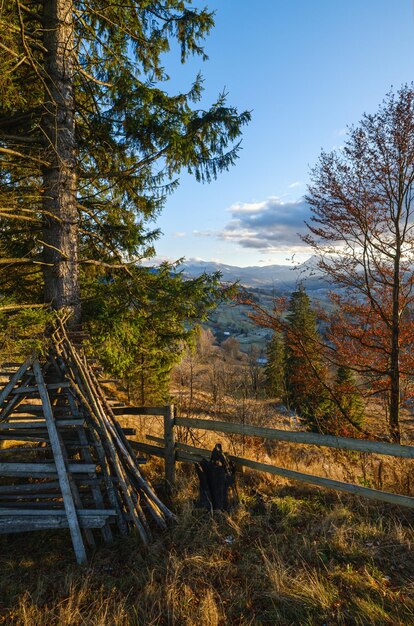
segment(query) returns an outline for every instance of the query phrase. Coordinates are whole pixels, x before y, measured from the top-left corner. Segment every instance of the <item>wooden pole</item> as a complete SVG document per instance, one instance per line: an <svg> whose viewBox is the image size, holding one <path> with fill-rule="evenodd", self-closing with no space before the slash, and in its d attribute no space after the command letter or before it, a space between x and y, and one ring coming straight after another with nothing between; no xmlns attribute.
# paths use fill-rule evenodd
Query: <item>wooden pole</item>
<svg viewBox="0 0 414 626"><path fill-rule="evenodd" d="M36 358L33 364L33 368L44 412L45 419L50 441L52 447L55 465L62 494L65 509L74 549L77 561L80 565L86 563L87 557L81 533L75 503L67 470L71 468L66 465L62 451L59 436L53 415L50 400L39 362Z"/></svg>
<svg viewBox="0 0 414 626"><path fill-rule="evenodd" d="M176 451L174 429L174 405L169 405L165 407L164 422L165 455L165 477L168 489L172 489L175 485L175 471Z"/></svg>
<svg viewBox="0 0 414 626"><path fill-rule="evenodd" d="M253 425L196 418L187 418L177 417L174 425L204 430L222 432L263 438L268 440L285 441L295 443L312 444L339 449L373 453L404 458L414 458L414 446L360 439L347 438L310 432L281 430Z"/></svg>
<svg viewBox="0 0 414 626"><path fill-rule="evenodd" d="M10 380L7 384L2 390L0 394L0 406L2 405L7 397L11 392L15 385L21 378L26 371L33 362L33 357L29 357L21 366L17 371L10 379ZM1 420L1 414L0 417Z"/></svg>

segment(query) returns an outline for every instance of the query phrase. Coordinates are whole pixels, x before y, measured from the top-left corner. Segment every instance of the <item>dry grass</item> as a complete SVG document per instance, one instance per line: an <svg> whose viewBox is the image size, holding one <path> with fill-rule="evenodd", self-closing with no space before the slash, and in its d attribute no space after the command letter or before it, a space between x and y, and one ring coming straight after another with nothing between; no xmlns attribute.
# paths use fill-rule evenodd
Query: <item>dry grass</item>
<svg viewBox="0 0 414 626"><path fill-rule="evenodd" d="M179 486L173 505L178 514L178 523L145 551L134 535L110 547L99 547L88 569L80 569L75 565L67 533L43 533L2 537L0 541L0 623L21 626L93 626L154 625L200 626L281 624L316 625L414 624L414 567L412 513L314 489L295 487L272 478L247 473L239 479L242 504L230 514L217 513L213 516L194 507L197 487L192 468L182 465L179 474ZM153 461L148 468L154 480L161 474L161 463Z"/></svg>
<svg viewBox="0 0 414 626"><path fill-rule="evenodd" d="M213 516L195 507L197 484L192 466L179 465L177 493L170 504L178 514L178 523L145 550L135 535L119 541L112 547L99 546L86 570L75 565L68 533L60 532L0 537L0 623L15 626L238 626L283 625L347 626L372 624L396 626L414 625L414 517L411 511L380 505L335 493L291 484L281 479L247 472L239 476L240 506L230 514L217 513ZM206 433L194 441L183 428L179 434L182 440L211 449L218 439L232 453L306 472L402 493L412 493L410 461L386 460L373 456L278 443L274 444L252 439ZM276 412L274 406L256 401L245 401L230 412L227 406L216 418L289 428L289 420ZM138 427L138 439L145 440L146 433L162 436L162 418L146 418L139 421L135 418L123 425ZM154 458L146 467L155 485L163 473L162 463ZM205 416L201 405L196 415Z"/></svg>

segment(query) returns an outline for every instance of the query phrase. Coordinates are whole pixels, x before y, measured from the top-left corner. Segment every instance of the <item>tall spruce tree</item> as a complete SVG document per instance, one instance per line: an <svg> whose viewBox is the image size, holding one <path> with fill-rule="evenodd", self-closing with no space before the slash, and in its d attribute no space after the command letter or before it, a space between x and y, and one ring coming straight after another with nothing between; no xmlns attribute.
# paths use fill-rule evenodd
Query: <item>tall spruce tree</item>
<svg viewBox="0 0 414 626"><path fill-rule="evenodd" d="M184 167L201 181L208 181L233 164L237 156L241 129L251 116L226 105L224 94L207 110L196 107L202 96L202 78L198 75L187 93L170 94L162 88L168 77L162 63L163 56L174 42L178 42L183 63L192 53L205 58L202 41L213 26L213 14L205 9L194 9L190 0L171 0L137 1L127 5L90 0L42 0L26 3L19 0L2 3L0 16L3 40L0 49L0 155L2 159L0 178L0 244L1 264L0 289L4 302L37 303L44 301L56 308L70 308L74 323L80 320L82 284L92 276L97 280L110 271L112 280L119 269L128 276L128 266L149 252L157 231L148 232L146 225L162 207L167 195L177 183L176 176Z"/></svg>
<svg viewBox="0 0 414 626"><path fill-rule="evenodd" d="M286 318L287 322L285 329L285 370L286 402L290 407L295 409L311 428L320 431L327 430L327 422L331 409L331 405L324 382L326 374L320 351L320 339L318 333L315 314L311 307L310 300L302 284L298 289L291 294Z"/></svg>

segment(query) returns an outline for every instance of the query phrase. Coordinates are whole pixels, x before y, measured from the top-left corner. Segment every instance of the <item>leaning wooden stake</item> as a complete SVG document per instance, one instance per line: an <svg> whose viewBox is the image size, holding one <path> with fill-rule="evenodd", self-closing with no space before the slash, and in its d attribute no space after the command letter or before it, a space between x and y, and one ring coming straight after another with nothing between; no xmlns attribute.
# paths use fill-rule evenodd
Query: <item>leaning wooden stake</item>
<svg viewBox="0 0 414 626"><path fill-rule="evenodd" d="M54 456L55 464L69 526L76 558L79 564L83 564L87 562L87 557L77 516L75 505L65 464L64 459L60 445L59 438L55 422L53 418L52 410L49 397L38 359L33 362L33 369L38 387L40 397L42 402L46 424Z"/></svg>
<svg viewBox="0 0 414 626"><path fill-rule="evenodd" d="M175 473L176 451L174 431L174 407L170 405L166 407L166 411L164 417L164 427L165 449L165 476L168 488L171 489L175 487Z"/></svg>
<svg viewBox="0 0 414 626"><path fill-rule="evenodd" d="M3 403L16 384L22 377L28 368L32 363L34 357L29 357L11 378L0 394L0 408ZM0 419L2 419L2 415L0 413Z"/></svg>

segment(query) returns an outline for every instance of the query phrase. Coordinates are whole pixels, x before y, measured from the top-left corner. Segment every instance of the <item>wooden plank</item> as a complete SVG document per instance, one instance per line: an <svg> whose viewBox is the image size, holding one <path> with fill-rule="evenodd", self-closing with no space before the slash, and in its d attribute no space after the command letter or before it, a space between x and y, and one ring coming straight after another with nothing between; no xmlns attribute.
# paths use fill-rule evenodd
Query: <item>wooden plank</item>
<svg viewBox="0 0 414 626"><path fill-rule="evenodd" d="M71 468L66 466L62 452L59 438L59 434L54 420L48 392L43 377L39 361L36 359L33 363L33 369L42 403L51 446L52 446L55 463L65 508L74 549L78 564L86 563L87 557L81 533L73 496L69 479L67 472Z"/></svg>
<svg viewBox="0 0 414 626"><path fill-rule="evenodd" d="M53 482L31 483L15 485L0 485L0 494L15 493L30 493L39 490L40 483L43 491L49 489L54 490L59 488L59 483L56 481Z"/></svg>
<svg viewBox="0 0 414 626"><path fill-rule="evenodd" d="M5 477L22 476L41 475L45 474L54 476L57 472L55 463L53 461L49 463L44 462L30 463L4 462L0 462L0 476ZM68 468L71 473L81 474L85 474L94 472L96 468L94 464L80 463L69 463Z"/></svg>
<svg viewBox="0 0 414 626"><path fill-rule="evenodd" d="M174 421L174 409L172 405L165 407L166 411L164 417L164 427L165 449L165 477L168 489L175 487L175 454Z"/></svg>
<svg viewBox="0 0 414 626"><path fill-rule="evenodd" d="M48 446L42 447L21 445L16 447L4 448L0 448L0 455L5 455L12 454L13 456L17 453L18 454L29 454L34 453L39 454L39 452L44 453L44 451L52 449Z"/></svg>
<svg viewBox="0 0 414 626"><path fill-rule="evenodd" d="M8 441L12 440L15 441L19 441L33 443L43 443L48 441L47 436L43 436L42 434L30 435L32 434L26 434L19 431L15 431L11 432L10 431L6 434L0 434L0 441Z"/></svg>
<svg viewBox="0 0 414 626"><path fill-rule="evenodd" d="M0 431L14 430L18 430L20 429L25 430L40 429L47 430L47 426L45 420L37 421L33 420L29 421L10 420L10 421L4 423L0 423ZM84 424L84 419L56 419L55 422L58 428L64 427L81 426Z"/></svg>
<svg viewBox="0 0 414 626"><path fill-rule="evenodd" d="M295 480L306 483L372 499L410 508L414 508L414 498L397 494L372 489L349 483L329 479L322 477L307 474L231 455L228 455L239 467L247 467L257 471L278 475L291 480ZM178 442L176 444L177 449L176 456L179 461L197 463L203 458L209 459L211 455L211 451L207 449L203 449ZM156 441L163 443L163 439L151 436L147 436L149 440ZM155 448L157 453L160 449L157 446L148 446L148 448Z"/></svg>
<svg viewBox="0 0 414 626"><path fill-rule="evenodd" d="M139 415L146 416L164 416L167 411L166 407L145 407L113 406L112 409L113 414L117 416Z"/></svg>
<svg viewBox="0 0 414 626"><path fill-rule="evenodd" d="M78 512L80 517L94 517L101 516L108 517L116 515L115 510L111 509L82 509ZM50 514L50 509L46 509L40 510L36 509L30 510L26 509L26 510L19 511L19 516L46 516ZM16 509L0 508L0 517L11 515L16 515ZM55 515L67 516L66 509L63 508L54 510Z"/></svg>
<svg viewBox="0 0 414 626"><path fill-rule="evenodd" d="M368 452L396 457L407 458L414 458L414 446L408 445L402 445L385 442L339 437L301 431L288 431L262 427L251 425L226 422L195 418L187 418L175 417L175 426L181 426L204 430L238 434L247 436L260 437L270 440L285 441L295 443L320 445L326 447L364 452Z"/></svg>
<svg viewBox="0 0 414 626"><path fill-rule="evenodd" d="M140 442L130 441L130 445L134 450L163 458L165 457L165 449L158 446L154 446Z"/></svg>
<svg viewBox="0 0 414 626"><path fill-rule="evenodd" d="M41 505L46 506L45 502L40 503L39 500L45 500L48 502L52 502L58 504L56 497L61 493L57 490L53 490L55 491L26 493L12 494L11 493L5 494L0 494L0 501L4 501L0 505L0 507L5 505L6 502L8 507L15 506L19 507L22 503L22 501L28 500L32 500L36 497L36 501L31 503L30 506L39 506ZM39 488L42 485L38 485Z"/></svg>
<svg viewBox="0 0 414 626"><path fill-rule="evenodd" d="M160 437L158 437L151 435L147 434L146 437L147 440L150 441L161 444L164 448L165 446L165 439ZM176 446L178 446L180 442L176 442Z"/></svg>
<svg viewBox="0 0 414 626"><path fill-rule="evenodd" d="M68 478L75 507L78 515L79 510L84 508L80 493L76 481L73 480L73 476L68 472ZM60 433L60 429L57 430L59 441L60 447L65 465L67 468L69 461L69 457L61 435ZM84 529L84 535L89 547L94 549L96 545L93 533L91 529ZM89 477L94 478L94 474L90 474Z"/></svg>
<svg viewBox="0 0 414 626"><path fill-rule="evenodd" d="M136 429L132 428L122 428L122 430L125 436L126 435L131 436L135 436L136 434Z"/></svg>
<svg viewBox="0 0 414 626"><path fill-rule="evenodd" d="M38 393L38 386L27 386L25 387L20 387L12 390L11 394L21 394ZM49 390L55 390L63 388L67 388L71 387L71 383L68 381L61 381L63 382L49 383L45 386Z"/></svg>
<svg viewBox="0 0 414 626"><path fill-rule="evenodd" d="M0 509L0 534L11 534L11 533L63 528L69 528L69 524L65 510L32 510ZM81 528L85 529L102 528L108 521L116 515L113 509L103 510L83 509L79 514L79 523Z"/></svg>
<svg viewBox="0 0 414 626"><path fill-rule="evenodd" d="M402 506L414 509L414 498L373 489L368 488L353 484L312 475L251 460L231 455L227 455L236 463L237 466L250 468L254 470L284 477L290 480L294 480L317 486L348 493L359 496L399 506ZM206 449L202 449L191 446L185 444L177 443L177 451L176 456L179 461L196 463L203 458L209 459L211 455L211 451Z"/></svg>
<svg viewBox="0 0 414 626"><path fill-rule="evenodd" d="M1 406L16 384L21 378L29 367L32 365L34 357L32 355L22 364L3 389L0 393L0 408ZM0 420L1 418L1 412L0 414Z"/></svg>
<svg viewBox="0 0 414 626"><path fill-rule="evenodd" d="M53 515L53 511L47 518L17 519L14 517L0 519L0 534L11 534L23 532L30 532L43 530L62 529L66 529L69 527L67 518ZM108 521L109 517L96 516L98 517L79 518L79 524L82 529L101 529Z"/></svg>
<svg viewBox="0 0 414 626"><path fill-rule="evenodd" d="M43 413L43 409L41 404L34 405L32 404L21 404L13 411L16 413L21 413L25 412L30 413Z"/></svg>

